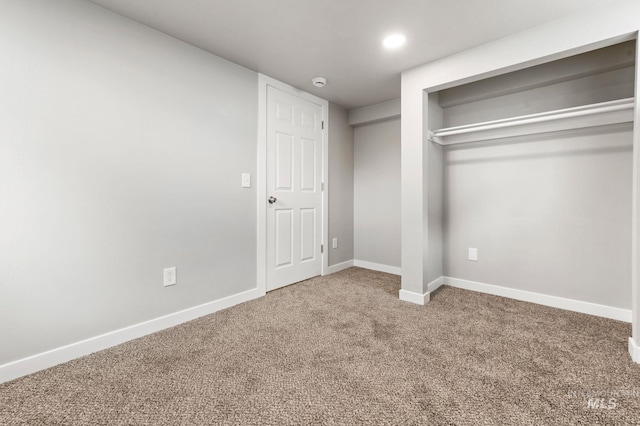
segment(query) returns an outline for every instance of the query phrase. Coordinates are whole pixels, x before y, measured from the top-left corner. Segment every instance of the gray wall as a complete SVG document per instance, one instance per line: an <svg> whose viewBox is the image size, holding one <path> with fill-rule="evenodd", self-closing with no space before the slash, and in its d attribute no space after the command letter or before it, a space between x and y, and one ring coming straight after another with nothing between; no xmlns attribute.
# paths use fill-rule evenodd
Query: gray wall
<svg viewBox="0 0 640 426"><path fill-rule="evenodd" d="M634 96L635 60L635 41L629 41L615 45L541 65L459 86L442 91L438 95L438 103L445 110L443 126L449 127L541 112L557 109L607 101Z"/></svg>
<svg viewBox="0 0 640 426"><path fill-rule="evenodd" d="M396 267L401 267L400 246L400 119L395 119L357 126L354 131L354 259Z"/></svg>
<svg viewBox="0 0 640 426"><path fill-rule="evenodd" d="M445 150L445 254L444 272L446 276L627 309L631 308L631 207L632 139L631 124L553 134L549 136L526 137L493 143L451 147ZM479 261L467 261L468 247L478 248Z"/></svg>
<svg viewBox="0 0 640 426"><path fill-rule="evenodd" d="M348 123L348 112L337 104L329 103L329 181L328 185L329 193L329 236L328 249L330 266L352 260L354 256L354 151L354 134L353 129ZM338 248L332 249L332 238L338 238Z"/></svg>
<svg viewBox="0 0 640 426"><path fill-rule="evenodd" d="M449 127L510 117L537 113L562 108L566 108L594 103L604 102L633 96L634 80L635 74L633 66L548 85L541 87L453 106L445 109L445 117L444 127ZM495 82L499 85L499 78Z"/></svg>
<svg viewBox="0 0 640 426"><path fill-rule="evenodd" d="M444 272L446 276L627 309L631 308L631 232L632 124L626 124L560 132L448 147L444 151L444 195L445 217ZM610 71L610 56L596 52L577 59L590 64L593 74L555 83L552 76L564 72L567 60L519 73L517 79L507 75L502 78L527 89L444 108L444 123L461 124L488 119L634 96L633 68L625 67ZM612 48L622 60L633 55L633 45L625 44ZM531 88L531 82L548 71L551 84ZM501 86L501 76L481 83L485 89ZM478 248L478 262L467 260L469 247ZM446 92L439 99L452 99Z"/></svg>
<svg viewBox="0 0 640 426"><path fill-rule="evenodd" d="M15 0L2 2L0 9L0 199L0 364L253 288L256 284L256 191L240 187L241 172L256 174L257 74L83 1ZM177 266L178 285L164 288L162 284L163 267Z"/></svg>

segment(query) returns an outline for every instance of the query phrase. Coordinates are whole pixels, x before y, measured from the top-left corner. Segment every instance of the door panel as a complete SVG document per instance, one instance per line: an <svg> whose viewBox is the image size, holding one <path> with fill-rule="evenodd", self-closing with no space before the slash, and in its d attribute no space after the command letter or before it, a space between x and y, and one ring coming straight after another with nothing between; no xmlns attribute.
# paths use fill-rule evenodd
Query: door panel
<svg viewBox="0 0 640 426"><path fill-rule="evenodd" d="M322 106L269 86L267 90L267 196L270 200L260 200L267 204L267 290L271 290L316 276L321 274L322 257L320 247L322 240L322 189L320 184L322 177Z"/></svg>
<svg viewBox="0 0 640 426"><path fill-rule="evenodd" d="M301 191L306 192L315 192L316 186L316 165L317 159L316 146L318 145L316 141L305 138L301 138L301 152L302 156L301 163Z"/></svg>
<svg viewBox="0 0 640 426"><path fill-rule="evenodd" d="M316 246L315 236L316 220L316 211L312 208L304 208L300 210L301 226L300 225L301 232L301 253L300 262L306 262L315 260Z"/></svg>
<svg viewBox="0 0 640 426"><path fill-rule="evenodd" d="M293 264L292 250L293 244L293 211L290 209L280 209L275 212L276 216L275 225L277 238L275 241L276 262L274 267L279 268L289 266Z"/></svg>
<svg viewBox="0 0 640 426"><path fill-rule="evenodd" d="M276 101L276 118L280 121L288 122L289 124L293 125L293 106L288 104L281 101Z"/></svg>
<svg viewBox="0 0 640 426"><path fill-rule="evenodd" d="M316 118L314 113L310 111L302 109L301 112L301 123L302 127L309 129L316 130Z"/></svg>
<svg viewBox="0 0 640 426"><path fill-rule="evenodd" d="M293 135L281 133L276 133L276 153L275 157L276 181L275 189L278 191L293 191L293 149L294 139Z"/></svg>

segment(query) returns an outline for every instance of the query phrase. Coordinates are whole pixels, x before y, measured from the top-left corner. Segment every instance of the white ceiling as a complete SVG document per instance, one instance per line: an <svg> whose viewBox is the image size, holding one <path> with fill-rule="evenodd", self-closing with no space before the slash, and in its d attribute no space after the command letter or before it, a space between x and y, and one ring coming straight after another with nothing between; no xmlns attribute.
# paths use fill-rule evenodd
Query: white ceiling
<svg viewBox="0 0 640 426"><path fill-rule="evenodd" d="M89 0L97 4L229 60L285 82L350 109L400 97L400 72L410 68L487 42L592 6L605 0L316 0ZM382 37L393 32L403 32L408 40L404 47L396 51L388 51L381 47ZM322 90L311 85L311 78L324 75L329 82Z"/></svg>

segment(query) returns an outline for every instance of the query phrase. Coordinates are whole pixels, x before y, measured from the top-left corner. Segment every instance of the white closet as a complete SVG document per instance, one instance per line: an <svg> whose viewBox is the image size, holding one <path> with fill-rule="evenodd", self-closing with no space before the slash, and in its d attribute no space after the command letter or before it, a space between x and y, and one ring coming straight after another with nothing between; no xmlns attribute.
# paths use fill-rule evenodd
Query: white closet
<svg viewBox="0 0 640 426"><path fill-rule="evenodd" d="M442 146L443 166L443 275L452 279L493 285L627 310L631 309L631 192L635 58L635 40L571 57L429 94L429 119L426 143ZM478 261L469 261L468 249L478 249Z"/></svg>

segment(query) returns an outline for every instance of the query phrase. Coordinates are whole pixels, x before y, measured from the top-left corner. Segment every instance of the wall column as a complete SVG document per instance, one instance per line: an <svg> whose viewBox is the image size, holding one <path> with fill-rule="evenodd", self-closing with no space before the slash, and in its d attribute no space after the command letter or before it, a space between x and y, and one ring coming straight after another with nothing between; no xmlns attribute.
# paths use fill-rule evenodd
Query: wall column
<svg viewBox="0 0 640 426"><path fill-rule="evenodd" d="M401 257L402 277L401 282L400 299L419 304L426 304L429 300L429 294L425 281L424 260L425 250L428 240L428 227L424 216L427 204L427 190L428 186L427 177L428 151L423 143L428 109L427 94L420 88L420 80L415 78L409 72L402 75L401 120L401 246L402 253Z"/></svg>

